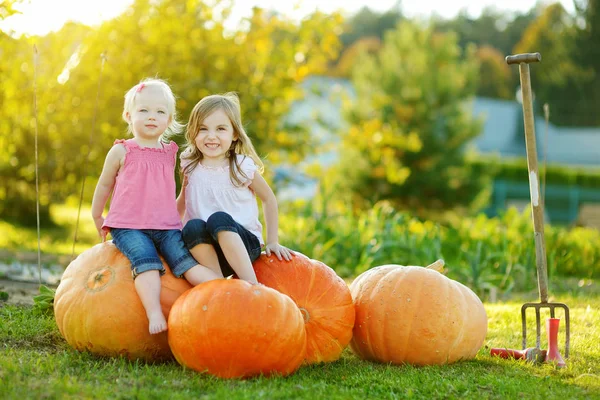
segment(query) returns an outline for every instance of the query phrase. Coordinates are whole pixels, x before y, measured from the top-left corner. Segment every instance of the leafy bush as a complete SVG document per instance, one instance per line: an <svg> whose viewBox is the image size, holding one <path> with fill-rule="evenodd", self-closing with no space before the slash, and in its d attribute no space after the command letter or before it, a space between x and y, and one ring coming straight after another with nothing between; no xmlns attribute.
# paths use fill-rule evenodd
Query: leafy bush
<svg viewBox="0 0 600 400"><path fill-rule="evenodd" d="M385 202L380 202L370 210L354 213L347 207L336 207L319 194L314 201L283 204L280 220L283 233L282 242L295 249L332 267L343 277L353 277L370 268L388 263L406 265L427 265L439 258L445 259L449 276L466 284L481 295L494 288L502 293L535 289L537 283L536 262L532 225L528 210L520 213L513 207L497 218L490 218L482 214L475 217L459 218L440 224L429 221L422 221L407 213L398 211ZM567 229L560 227L546 226L546 241L549 276L568 276L582 278L600 278L600 233L596 229L582 228Z"/></svg>
<svg viewBox="0 0 600 400"><path fill-rule="evenodd" d="M492 173L495 179L502 179L507 181L520 182L527 182L528 177L527 172L527 163L525 158L519 159L502 160L486 157L485 159L479 158L471 158L468 163L478 169L488 171ZM546 182L550 184L563 185L577 185L583 188L596 188L600 187L600 169L593 170L555 165L548 165L546 171ZM543 169L540 169L540 173L543 173Z"/></svg>

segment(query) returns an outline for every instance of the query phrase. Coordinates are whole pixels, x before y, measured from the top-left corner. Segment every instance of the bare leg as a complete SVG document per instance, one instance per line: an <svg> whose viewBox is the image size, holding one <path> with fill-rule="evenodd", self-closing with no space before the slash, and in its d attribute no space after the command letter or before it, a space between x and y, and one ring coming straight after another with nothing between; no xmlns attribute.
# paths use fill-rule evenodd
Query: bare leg
<svg viewBox="0 0 600 400"><path fill-rule="evenodd" d="M204 243L202 243L190 249L190 252L197 262L202 265L210 269L217 274L219 278L224 278L220 266L217 254L213 245Z"/></svg>
<svg viewBox="0 0 600 400"><path fill-rule="evenodd" d="M198 264L187 271L183 274L185 278L188 282L194 286L207 281L223 278L223 276L221 273L220 275L216 273L211 269L202 265Z"/></svg>
<svg viewBox="0 0 600 400"><path fill-rule="evenodd" d="M158 270L152 270L141 273L134 280L135 287L139 297L145 309L149 322L149 330L150 334L156 334L167 330L167 322L161 308L160 299L161 284L160 279L160 275Z"/></svg>
<svg viewBox="0 0 600 400"><path fill-rule="evenodd" d="M245 249L244 243L238 233L227 231L222 231L218 233L218 241L228 262L239 278L247 281L252 284L257 284L258 282L249 256Z"/></svg>

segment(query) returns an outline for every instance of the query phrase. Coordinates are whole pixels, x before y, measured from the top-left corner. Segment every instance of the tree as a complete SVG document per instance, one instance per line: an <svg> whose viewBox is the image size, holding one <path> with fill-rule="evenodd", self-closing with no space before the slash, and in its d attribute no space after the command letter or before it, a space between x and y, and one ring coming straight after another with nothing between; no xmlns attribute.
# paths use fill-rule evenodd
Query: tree
<svg viewBox="0 0 600 400"><path fill-rule="evenodd" d="M12 15L19 13L18 12L14 7L15 4L24 3L24 1L12 0L3 0L0 4L0 21L5 19L11 16Z"/></svg>
<svg viewBox="0 0 600 400"><path fill-rule="evenodd" d="M434 22L437 31L446 32L455 32L458 36L459 44L463 50L470 44L474 44L479 47L488 46L498 49L502 55L507 55L512 51L514 46L520 39L527 26L534 20L539 12L539 10L536 6L526 13L508 13L504 11L500 11L492 7L485 7L478 18L473 18L468 15L466 11L462 11L454 18L447 20L438 18L434 18Z"/></svg>
<svg viewBox="0 0 600 400"><path fill-rule="evenodd" d="M584 71L574 62L575 56L574 52L576 31L573 17L567 13L560 3L554 3L544 9L536 20L531 23L514 49L514 53L538 52L542 53L542 62L532 66L531 80L536 99L537 112L542 112L543 103L549 103L552 121L558 124L579 125L578 121L583 115L576 112L577 96L573 96L573 88L580 87L585 75Z"/></svg>
<svg viewBox="0 0 600 400"><path fill-rule="evenodd" d="M79 195L81 181L87 175L85 200L89 201L107 151L115 139L126 137L126 126L121 117L124 92L146 76L157 76L168 80L178 98L177 108L183 123L199 99L211 93L237 91L240 96L246 127L258 152L269 164L298 161L313 148L308 133L303 126L287 126L282 122L291 105L302 93L298 83L309 74L323 72L339 52L339 40L335 33L343 21L338 14L328 15L316 13L297 23L256 8L243 29L231 32L224 27L227 8L217 16L214 8L199 0L136 0L123 14L94 28L72 23L65 25L60 31L41 37L15 39L1 33L0 82L3 89L0 95L0 142L6 150L0 158L0 196L3 205L13 204L0 210L0 217L34 217L35 192L32 111L32 44L36 43L39 51L38 78L38 122L40 145L40 190L43 205L61 201L71 195ZM101 56L104 52L108 56L101 73ZM96 120L90 148L90 135L94 126L94 115Z"/></svg>
<svg viewBox="0 0 600 400"><path fill-rule="evenodd" d="M346 48L343 52L337 63L335 68L331 71L331 75L340 77L349 78L351 75L354 67L357 63L361 54L362 53L366 52L370 54L376 54L381 47L381 40L376 37L364 37L359 39Z"/></svg>
<svg viewBox="0 0 600 400"><path fill-rule="evenodd" d="M577 0L576 4L578 17L584 21L583 26L577 28L574 50L574 60L578 67L583 69L584 76L580 84L571 88L570 97L572 101L571 114L576 116L578 125L591 126L600 126L600 86L600 50L597 45L600 41L600 0Z"/></svg>
<svg viewBox="0 0 600 400"><path fill-rule="evenodd" d="M483 46L477 49L476 56L479 62L479 83L477 91L477 95L485 97L505 99L514 99L513 83L510 69L505 61L505 57L495 48L488 46Z"/></svg>
<svg viewBox="0 0 600 400"><path fill-rule="evenodd" d="M375 56L364 55L354 71L352 80L356 89L356 101L349 106L346 112L350 128L342 137L339 165L330 173L339 187L338 191L352 193L355 206L368 207L379 200L388 200L399 206L421 213L433 209L445 209L476 204L479 194L487 181L485 173L471 170L465 162L465 144L479 134L481 127L472 117L465 103L475 94L478 65L472 48L463 54L458 45L456 35L435 33L430 27L422 27L413 23L403 22L394 30L387 33L381 51Z"/></svg>
<svg viewBox="0 0 600 400"><path fill-rule="evenodd" d="M375 37L383 40L385 33L390 30L393 30L398 23L403 17L398 3L395 7L385 12L381 13L372 10L366 6L362 8L351 17L347 21L344 25L344 30L340 37L344 50L354 43L359 40L366 37Z"/></svg>

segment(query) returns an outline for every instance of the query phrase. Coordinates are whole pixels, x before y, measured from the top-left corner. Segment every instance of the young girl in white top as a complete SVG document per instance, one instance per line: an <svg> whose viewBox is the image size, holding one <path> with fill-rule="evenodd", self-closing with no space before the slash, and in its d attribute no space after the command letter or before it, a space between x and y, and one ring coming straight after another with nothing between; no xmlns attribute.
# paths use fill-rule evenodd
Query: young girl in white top
<svg viewBox="0 0 600 400"><path fill-rule="evenodd" d="M261 175L263 165L242 125L239 99L235 94L229 93L222 95L213 95L203 98L193 109L187 126L185 151L180 155L183 178L183 185L177 201L178 209L184 220L183 239L196 261L224 277L234 274L253 284L258 283L251 263L260 256L263 245L267 256L276 255L279 260L290 260L294 253L278 243L278 204L272 190ZM262 226L259 221L256 195L262 202L267 231L266 246L262 236Z"/></svg>

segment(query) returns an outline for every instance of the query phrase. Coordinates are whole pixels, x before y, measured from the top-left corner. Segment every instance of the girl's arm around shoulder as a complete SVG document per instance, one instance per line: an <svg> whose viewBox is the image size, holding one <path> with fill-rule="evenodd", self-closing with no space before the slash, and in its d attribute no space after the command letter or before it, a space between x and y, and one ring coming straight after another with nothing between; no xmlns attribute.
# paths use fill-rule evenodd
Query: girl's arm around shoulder
<svg viewBox="0 0 600 400"><path fill-rule="evenodd" d="M265 249L267 256L271 256L271 253L275 254L279 260L286 259L288 262L294 254L294 252L279 244L278 235L278 206L276 198L272 190L263 177L258 172L254 174L252 182L249 186L261 200L263 205L263 209L267 232L267 239Z"/></svg>
<svg viewBox="0 0 600 400"><path fill-rule="evenodd" d="M126 150L123 144L115 144L109 151L106 157L102 171L95 189L94 196L92 202L92 216L99 234L104 240L105 234L102 230L104 219L102 216L106 203L114 186L116 177L118 172L121 167L125 157Z"/></svg>
<svg viewBox="0 0 600 400"><path fill-rule="evenodd" d="M187 174L183 173L182 174L182 179L180 191L179 195L176 200L177 204L177 209L181 219L183 219L185 213L186 207L185 193L188 183L188 178Z"/></svg>

